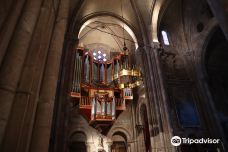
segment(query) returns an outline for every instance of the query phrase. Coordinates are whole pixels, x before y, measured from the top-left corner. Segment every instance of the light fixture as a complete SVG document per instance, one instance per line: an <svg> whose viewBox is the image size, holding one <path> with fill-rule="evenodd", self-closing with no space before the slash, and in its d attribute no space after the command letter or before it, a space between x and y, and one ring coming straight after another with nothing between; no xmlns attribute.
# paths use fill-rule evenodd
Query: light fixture
<svg viewBox="0 0 228 152"><path fill-rule="evenodd" d="M96 52L94 52L93 55L96 56Z"/></svg>
<svg viewBox="0 0 228 152"><path fill-rule="evenodd" d="M95 60L97 60L95 56L94 59Z"/></svg>
<svg viewBox="0 0 228 152"><path fill-rule="evenodd" d="M101 51L98 51L98 54L101 54Z"/></svg>
<svg viewBox="0 0 228 152"><path fill-rule="evenodd" d="M104 58L103 61L107 61L108 60Z"/></svg>
<svg viewBox="0 0 228 152"><path fill-rule="evenodd" d="M142 80L141 71L135 66L137 65L131 65L130 62L129 51L126 45L125 41L124 28L124 23L122 28L123 30L123 41L124 39L123 45L123 49L121 53L120 60L120 61L122 64L122 69L121 67L116 75L114 75L114 78L118 84L120 89L131 89L138 86L142 84ZM121 11L123 20L124 20L122 8L122 0L121 2Z"/></svg>
<svg viewBox="0 0 228 152"><path fill-rule="evenodd" d="M106 57L106 54L104 52L103 56Z"/></svg>
<svg viewBox="0 0 228 152"><path fill-rule="evenodd" d="M101 56L99 54L98 59L101 59Z"/></svg>

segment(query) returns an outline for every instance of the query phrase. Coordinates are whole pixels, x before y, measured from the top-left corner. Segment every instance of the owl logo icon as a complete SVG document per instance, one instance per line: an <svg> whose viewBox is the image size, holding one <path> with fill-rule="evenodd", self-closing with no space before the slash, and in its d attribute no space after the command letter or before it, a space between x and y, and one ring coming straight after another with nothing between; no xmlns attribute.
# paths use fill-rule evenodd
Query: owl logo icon
<svg viewBox="0 0 228 152"><path fill-rule="evenodd" d="M171 144L174 146L179 146L181 143L181 138L178 136L173 136L171 139Z"/></svg>

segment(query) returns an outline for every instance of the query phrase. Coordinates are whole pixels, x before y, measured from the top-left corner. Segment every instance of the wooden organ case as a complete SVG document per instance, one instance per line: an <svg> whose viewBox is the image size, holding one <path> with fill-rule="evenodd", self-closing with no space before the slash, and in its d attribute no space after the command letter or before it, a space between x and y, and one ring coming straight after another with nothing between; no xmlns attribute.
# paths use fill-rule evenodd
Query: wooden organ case
<svg viewBox="0 0 228 152"><path fill-rule="evenodd" d="M74 63L73 78L72 89L70 94L74 105L79 105L80 112L88 118L90 125L94 127L104 134L107 130L117 118L120 113L125 110L127 105L133 100L132 88L124 82L128 78L123 78L129 76L129 74L124 74L124 68L128 65L125 54L121 52L120 54L113 58L104 62L103 60L95 60L92 52L86 50L82 47L78 47L74 53ZM130 71L134 76L135 71ZM120 75L123 76L120 79Z"/></svg>

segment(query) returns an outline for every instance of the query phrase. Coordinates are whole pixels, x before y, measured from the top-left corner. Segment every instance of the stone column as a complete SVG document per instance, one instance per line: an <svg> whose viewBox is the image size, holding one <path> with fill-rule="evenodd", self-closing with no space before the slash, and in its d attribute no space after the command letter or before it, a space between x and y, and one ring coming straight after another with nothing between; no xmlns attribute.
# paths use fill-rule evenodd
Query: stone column
<svg viewBox="0 0 228 152"><path fill-rule="evenodd" d="M69 12L69 0L61 0L60 2L58 14L56 21L52 39L48 55L45 72L44 71L44 76L40 92L40 98L38 102L36 113L35 123L32 138L31 140L30 151L35 152L48 152L50 135L51 129L53 110L56 93L58 77L60 66L60 62L62 54L64 38L68 20Z"/></svg>
<svg viewBox="0 0 228 152"><path fill-rule="evenodd" d="M153 52L149 49L147 50L140 46L138 51L142 52L142 61L143 73L147 73L148 74L144 74L144 82L146 94L147 99L149 108L151 109L146 111L148 112L148 115L149 129L150 131L151 129L150 134L155 139L157 137L153 132L152 124L153 125L158 123L157 118L157 110L154 108L157 106L155 106L156 94L154 87L154 69L152 66L151 60L154 60L150 57ZM152 143L151 145L154 147L155 145L154 139Z"/></svg>
<svg viewBox="0 0 228 152"><path fill-rule="evenodd" d="M4 134L6 125L7 125L8 120L12 105L15 93L19 80L21 72L27 52L36 22L39 15L41 3L42 3L42 0L28 0L25 6L25 8L22 14L19 22L15 30L15 32L8 49L0 70L0 98L1 96L0 103L0 142L1 144Z"/></svg>
<svg viewBox="0 0 228 152"><path fill-rule="evenodd" d="M53 29L55 18L52 0L45 0L43 1L38 21L36 25L31 43L29 49L30 50L27 55L25 61L20 79L20 84L18 85L11 112L7 126L2 144L2 151L6 152L13 151L20 151L27 152L30 141L32 129L33 129L34 117L36 110L37 101L38 95L40 88L40 83L42 79L44 68L46 62L46 58Z"/></svg>
<svg viewBox="0 0 228 152"><path fill-rule="evenodd" d="M154 67L156 71L156 79L159 80L157 84L157 94L158 100L156 104L156 105L158 109L158 121L160 121L158 124L160 140L158 144L160 145L157 147L162 147L166 148L169 147L173 147L172 151L175 151L174 147L171 145L170 140L173 135L172 136L172 132L171 119L169 114L167 105L168 103L167 91L165 87L164 78L161 64L160 59L158 52L159 47L159 43L153 43L154 60L156 67Z"/></svg>
<svg viewBox="0 0 228 152"><path fill-rule="evenodd" d="M107 146L107 152L111 152L111 150L112 142L108 141L110 142L106 142Z"/></svg>
<svg viewBox="0 0 228 152"><path fill-rule="evenodd" d="M1 40L0 41L0 65L1 65L3 58L7 49L9 43L11 39L11 37L14 31L14 29L18 20L22 10L25 3L25 0L19 0L15 2L17 3L12 3L13 7L6 19L4 25L3 23L3 28L1 28L0 35Z"/></svg>
<svg viewBox="0 0 228 152"><path fill-rule="evenodd" d="M134 150L131 150L134 145L132 144L134 143L128 143L126 144L127 148L127 152L134 152Z"/></svg>
<svg viewBox="0 0 228 152"><path fill-rule="evenodd" d="M153 110L146 109L148 110L148 116L150 133L154 140L150 141L152 142L152 146L153 148L160 147L165 147L170 145L169 139L170 139L172 135L169 116L167 109L167 105L166 107L167 101L166 92L163 81L163 75L161 69L161 67L159 61L157 50L158 45L154 44L152 44L154 48L148 48L144 53L145 59L144 63L145 67L145 72L147 72L147 75L145 75L145 79L147 82L145 83L147 91L148 102L149 106L149 107L146 108L152 108ZM156 130L153 129L153 126L155 126ZM152 125L149 124L151 123Z"/></svg>
<svg viewBox="0 0 228 152"><path fill-rule="evenodd" d="M92 142L87 142L86 145L87 152L93 152L92 148L93 144Z"/></svg>

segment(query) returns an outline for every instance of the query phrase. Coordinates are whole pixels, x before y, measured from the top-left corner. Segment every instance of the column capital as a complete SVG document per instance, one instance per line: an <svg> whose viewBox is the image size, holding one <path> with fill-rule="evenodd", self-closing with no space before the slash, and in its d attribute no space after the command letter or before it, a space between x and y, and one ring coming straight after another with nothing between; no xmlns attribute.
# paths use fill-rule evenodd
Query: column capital
<svg viewBox="0 0 228 152"><path fill-rule="evenodd" d="M112 141L108 141L105 143L109 146L110 146L114 143Z"/></svg>

